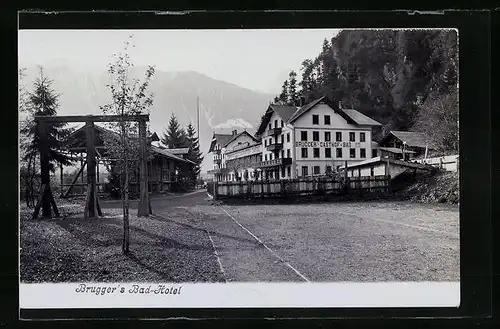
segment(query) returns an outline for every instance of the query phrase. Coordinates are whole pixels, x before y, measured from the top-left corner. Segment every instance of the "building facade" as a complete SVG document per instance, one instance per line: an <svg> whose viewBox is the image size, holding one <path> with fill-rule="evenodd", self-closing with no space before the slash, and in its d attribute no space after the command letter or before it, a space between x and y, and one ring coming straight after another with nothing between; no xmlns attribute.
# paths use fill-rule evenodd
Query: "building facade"
<svg viewBox="0 0 500 329"><path fill-rule="evenodd" d="M335 104L323 97L299 108L291 106L280 106L270 105L260 125L257 133L262 140L262 161L261 168L264 172L263 176L272 179L292 178L323 175L336 171L346 163L352 163L362 161L372 157L372 128L381 124L352 109L341 109Z"/></svg>
<svg viewBox="0 0 500 329"><path fill-rule="evenodd" d="M213 155L213 170L209 171L217 181L259 179L291 179L301 177L318 176L327 174L337 171L347 163L354 163L370 159L374 154L372 146L372 130L381 124L353 109L344 109L330 101L324 96L300 107L270 104L262 118L255 137L245 132L239 134L235 131L230 135L214 134L210 150Z"/></svg>

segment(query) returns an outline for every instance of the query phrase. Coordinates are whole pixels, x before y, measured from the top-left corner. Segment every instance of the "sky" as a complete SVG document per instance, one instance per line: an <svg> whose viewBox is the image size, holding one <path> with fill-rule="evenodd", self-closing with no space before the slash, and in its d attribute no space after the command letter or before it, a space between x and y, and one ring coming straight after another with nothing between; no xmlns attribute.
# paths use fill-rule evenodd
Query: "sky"
<svg viewBox="0 0 500 329"><path fill-rule="evenodd" d="M134 47L130 53L132 61L136 66L155 65L157 69L165 71L195 71L211 77L257 91L279 93L282 83L292 69L299 72L303 59L313 58L320 53L323 40L333 38L340 30L333 29L261 30L19 30L18 41L18 57L20 66L24 66L65 63L77 66L82 69L106 69L112 54L122 49L124 41L132 34Z"/></svg>

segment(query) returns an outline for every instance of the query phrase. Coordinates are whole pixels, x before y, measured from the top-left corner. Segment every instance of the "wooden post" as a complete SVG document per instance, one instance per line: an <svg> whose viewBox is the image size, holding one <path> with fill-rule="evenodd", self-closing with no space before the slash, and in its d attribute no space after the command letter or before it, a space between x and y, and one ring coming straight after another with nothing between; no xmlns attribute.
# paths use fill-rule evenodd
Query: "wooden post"
<svg viewBox="0 0 500 329"><path fill-rule="evenodd" d="M61 162L60 165L60 190L59 194L61 198L63 195L63 187L64 183L63 176L63 166Z"/></svg>
<svg viewBox="0 0 500 329"><path fill-rule="evenodd" d="M53 209L56 216L59 217L59 213L54 199L52 193L50 186L49 152L48 139L45 123L43 122L38 122L37 126L39 134L40 152L41 181L41 187L39 197L33 213L33 219L37 218L41 207L42 211L42 217L47 218L51 218L52 216L51 210Z"/></svg>
<svg viewBox="0 0 500 329"><path fill-rule="evenodd" d="M163 158L161 157L159 157L160 172L159 185L159 189L161 193L163 190Z"/></svg>
<svg viewBox="0 0 500 329"><path fill-rule="evenodd" d="M96 189L96 163L94 127L94 123L91 121L86 121L86 131L87 153L87 184L86 201L84 217L86 219L91 219L96 218L99 212L98 209L98 205Z"/></svg>
<svg viewBox="0 0 500 329"><path fill-rule="evenodd" d="M140 198L138 208L138 217L148 217L150 212L149 209L148 176L147 169L147 157L146 134L146 121L139 121L139 127L140 149L140 163L139 167L140 183Z"/></svg>

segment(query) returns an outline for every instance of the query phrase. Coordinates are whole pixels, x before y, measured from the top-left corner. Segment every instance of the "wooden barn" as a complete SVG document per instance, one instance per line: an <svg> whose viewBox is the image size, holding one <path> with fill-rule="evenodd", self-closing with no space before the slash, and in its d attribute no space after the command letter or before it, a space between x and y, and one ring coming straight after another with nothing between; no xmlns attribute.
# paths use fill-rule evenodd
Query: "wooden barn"
<svg viewBox="0 0 500 329"><path fill-rule="evenodd" d="M148 189L150 193L158 193L172 191L176 189L181 181L185 181L188 174L194 163L186 158L188 152L188 148L176 149L168 149L158 144L159 139L156 133L152 133L148 138L147 142L149 150L148 164ZM84 177L86 138L85 126L82 126L67 137L65 144L65 151L70 154L76 162L80 161L80 168L77 174L69 184L64 183L62 177L63 168L61 168L61 188L63 198L72 194L83 194L85 186ZM99 173L99 168L105 168L109 173L115 170L116 159L111 158L106 151L104 140L107 138L119 138L118 134L101 126L94 125L95 146L97 159L96 172L98 191L102 193L111 185L111 189L119 190L120 182L104 181ZM137 164L137 170L131 175L129 187L132 195L138 194L139 188L139 170ZM77 183L80 177L82 183Z"/></svg>

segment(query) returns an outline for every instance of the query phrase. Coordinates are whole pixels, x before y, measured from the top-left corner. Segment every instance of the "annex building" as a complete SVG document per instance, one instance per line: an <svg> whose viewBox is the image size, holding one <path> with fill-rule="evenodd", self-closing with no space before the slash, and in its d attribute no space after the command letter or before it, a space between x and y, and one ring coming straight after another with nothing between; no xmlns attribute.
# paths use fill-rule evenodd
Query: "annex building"
<svg viewBox="0 0 500 329"><path fill-rule="evenodd" d="M347 163L353 163L363 161L372 157L372 129L381 124L353 109L342 108L330 101L324 96L300 107L270 104L263 117L254 136L246 132L238 133L234 130L232 134L214 134L209 152L213 154L213 170L209 171L217 181L259 179L282 179L322 175L335 171Z"/></svg>

